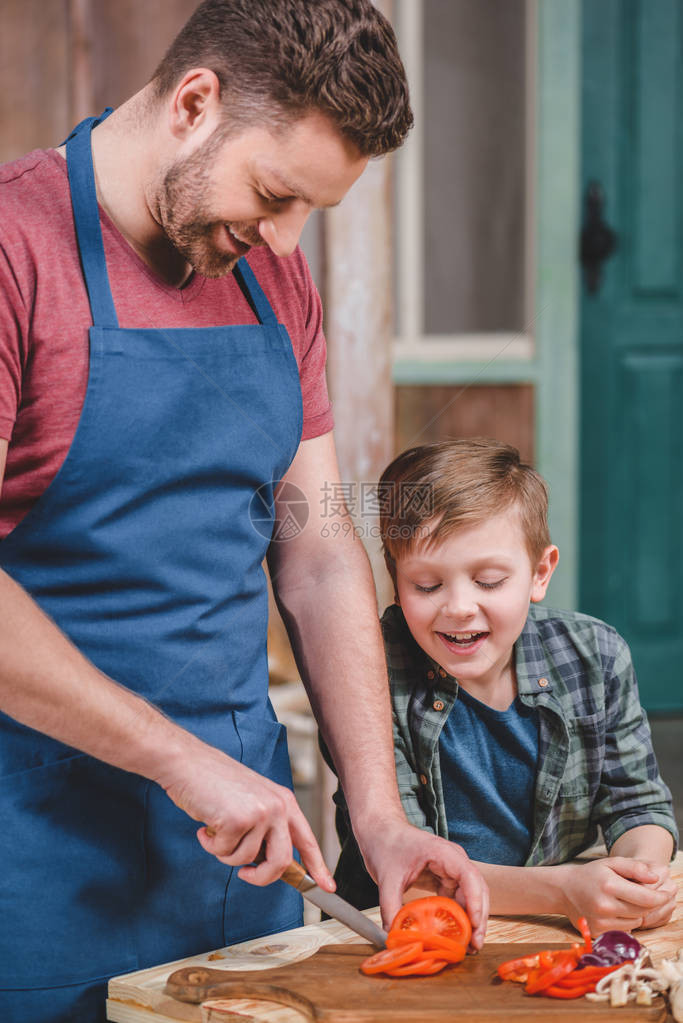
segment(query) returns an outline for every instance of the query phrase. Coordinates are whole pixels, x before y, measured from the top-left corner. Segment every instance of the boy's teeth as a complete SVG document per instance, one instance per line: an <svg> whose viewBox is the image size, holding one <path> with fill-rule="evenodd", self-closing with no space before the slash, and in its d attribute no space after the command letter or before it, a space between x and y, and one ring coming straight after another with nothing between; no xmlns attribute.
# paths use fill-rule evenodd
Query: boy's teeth
<svg viewBox="0 0 683 1023"><path fill-rule="evenodd" d="M465 642L470 641L474 639L480 635L480 633L476 632L475 633L471 633L453 634L443 633L449 640L457 642Z"/></svg>

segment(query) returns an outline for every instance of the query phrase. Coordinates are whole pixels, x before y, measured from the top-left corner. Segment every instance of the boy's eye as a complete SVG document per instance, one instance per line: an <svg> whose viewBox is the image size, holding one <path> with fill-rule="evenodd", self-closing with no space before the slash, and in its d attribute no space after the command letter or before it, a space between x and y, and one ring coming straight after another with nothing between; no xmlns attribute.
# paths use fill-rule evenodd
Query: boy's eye
<svg viewBox="0 0 683 1023"><path fill-rule="evenodd" d="M505 577L493 582L488 582L477 580L477 585L481 588L488 590L496 589L502 585L505 580Z"/></svg>
<svg viewBox="0 0 683 1023"><path fill-rule="evenodd" d="M425 593L430 593L434 592L440 588L441 583L437 583L430 586L426 586L415 584L415 588L420 592Z"/></svg>

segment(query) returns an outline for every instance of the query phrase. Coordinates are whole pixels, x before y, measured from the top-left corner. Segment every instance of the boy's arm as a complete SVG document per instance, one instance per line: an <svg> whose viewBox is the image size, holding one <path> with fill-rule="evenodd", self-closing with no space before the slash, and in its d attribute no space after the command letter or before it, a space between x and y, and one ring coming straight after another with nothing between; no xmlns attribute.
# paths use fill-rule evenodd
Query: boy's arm
<svg viewBox="0 0 683 1023"><path fill-rule="evenodd" d="M641 856L632 850L644 848L646 853L642 858L651 860L649 840L644 837L633 839L615 849L616 843L631 831L654 827L653 836L662 830L669 833L671 840L669 858L676 850L678 835L670 793L659 773L646 715L640 703L636 678L628 646L620 636L616 636L617 645L612 663L606 665L605 696L606 707L605 752L600 784L591 812L592 818L602 831L606 845L611 854ZM666 839L660 836L654 840L657 848L666 848Z"/></svg>
<svg viewBox="0 0 683 1023"><path fill-rule="evenodd" d="M479 862L478 866L489 887L492 915L525 915L556 914L565 915L574 923L584 915L594 936L611 929L631 931L638 928L659 926L669 919L674 909L677 885L669 878L667 866L646 863L638 859L615 856L579 863L570 863L546 866L513 867ZM664 829L654 829L669 837Z"/></svg>
<svg viewBox="0 0 683 1023"><path fill-rule="evenodd" d="M605 663L606 733L603 769L591 816L601 828L611 855L585 863L567 863L549 866L519 867L478 864L490 888L493 914L560 913L575 921L582 915L587 917L594 934L607 930L659 926L672 915L677 890L666 865L673 854L677 832L668 790L659 775L646 717L640 704L629 649L621 637L616 636L616 646L610 645L614 655Z"/></svg>

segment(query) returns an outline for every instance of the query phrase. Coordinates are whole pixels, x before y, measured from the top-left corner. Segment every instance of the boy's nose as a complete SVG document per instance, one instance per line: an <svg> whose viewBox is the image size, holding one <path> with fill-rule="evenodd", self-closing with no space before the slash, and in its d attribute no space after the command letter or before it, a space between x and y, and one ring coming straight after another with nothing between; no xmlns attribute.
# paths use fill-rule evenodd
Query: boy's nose
<svg viewBox="0 0 683 1023"><path fill-rule="evenodd" d="M259 232L263 240L276 255L281 257L290 255L295 249L299 241L301 233L311 211L310 206L300 200L293 200L286 208L259 220Z"/></svg>
<svg viewBox="0 0 683 1023"><path fill-rule="evenodd" d="M472 618L476 612L476 603L472 594L468 591L460 589L457 591L451 591L446 594L446 600L442 608L442 613L446 615L451 619L457 622L465 622Z"/></svg>

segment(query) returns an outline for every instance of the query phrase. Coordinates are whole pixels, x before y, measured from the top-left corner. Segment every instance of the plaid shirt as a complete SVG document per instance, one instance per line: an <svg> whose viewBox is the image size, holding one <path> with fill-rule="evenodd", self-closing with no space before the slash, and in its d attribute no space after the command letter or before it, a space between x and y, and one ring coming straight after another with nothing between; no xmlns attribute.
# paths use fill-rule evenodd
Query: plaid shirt
<svg viewBox="0 0 683 1023"><path fill-rule="evenodd" d="M598 620L578 613L553 611L534 604L514 651L519 700L539 713L539 766L536 780L533 835L526 865L554 864L570 860L595 842L600 827L608 850L623 833L639 825L660 825L678 839L669 790L659 775L646 716L640 705L636 681L628 646L615 630ZM457 696L458 682L430 659L413 640L399 606L391 605L382 618L394 716L394 738L398 785L406 815L412 823L449 837L440 774L439 735Z"/></svg>
<svg viewBox="0 0 683 1023"><path fill-rule="evenodd" d="M594 843L601 829L608 850L623 833L639 825L659 825L679 840L669 790L659 775L647 720L639 701L636 681L628 646L613 628L598 620L575 612L557 612L534 604L514 649L518 693L523 703L539 712L539 765L536 779L533 836L525 865L547 865L568 861ZM411 824L449 838L440 771L439 736L458 694L457 680L429 658L413 639L399 606L392 605L383 613L382 624L392 698L397 779L404 809ZM377 889L367 874L352 832L342 792L337 790L337 824L342 850L336 873L339 894L362 908L377 904Z"/></svg>

